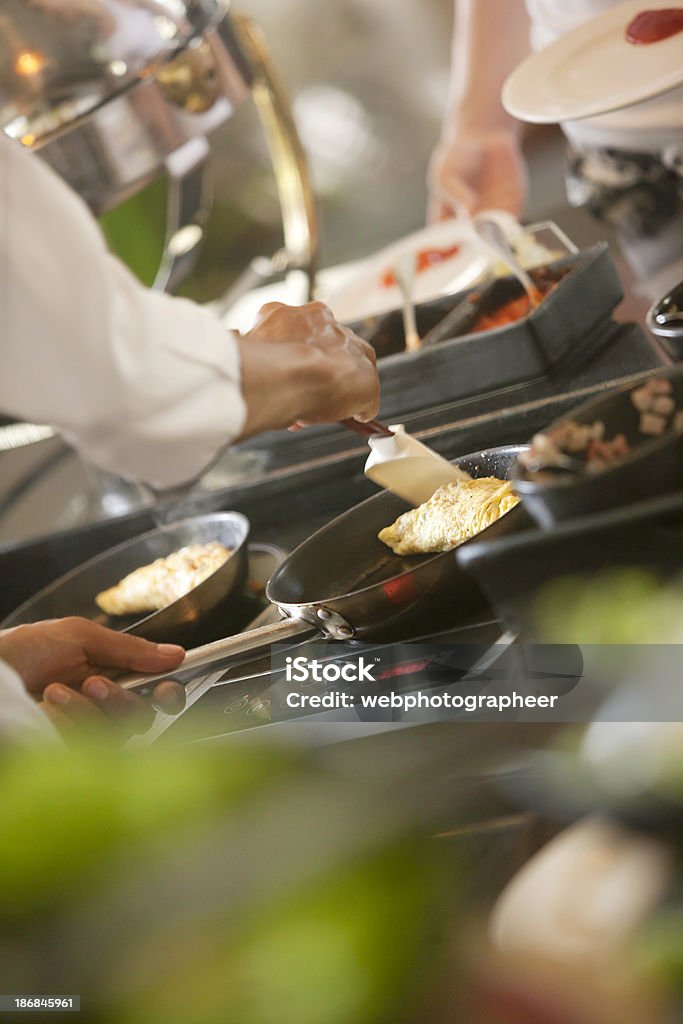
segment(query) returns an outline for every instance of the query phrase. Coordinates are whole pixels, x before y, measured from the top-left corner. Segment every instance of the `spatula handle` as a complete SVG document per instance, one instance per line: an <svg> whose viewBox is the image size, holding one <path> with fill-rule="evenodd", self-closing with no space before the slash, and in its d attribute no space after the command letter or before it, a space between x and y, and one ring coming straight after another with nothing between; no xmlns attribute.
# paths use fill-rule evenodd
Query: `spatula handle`
<svg viewBox="0 0 683 1024"><path fill-rule="evenodd" d="M340 421L343 426L363 437L388 437L393 436L393 431L376 420L371 420L366 422L362 422L352 418L348 418Z"/></svg>

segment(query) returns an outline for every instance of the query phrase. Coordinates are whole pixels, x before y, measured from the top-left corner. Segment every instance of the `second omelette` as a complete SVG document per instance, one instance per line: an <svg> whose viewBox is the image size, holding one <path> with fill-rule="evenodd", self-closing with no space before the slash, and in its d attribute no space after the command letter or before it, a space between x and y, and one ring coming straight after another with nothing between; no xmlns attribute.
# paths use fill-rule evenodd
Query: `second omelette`
<svg viewBox="0 0 683 1024"><path fill-rule="evenodd" d="M492 524L517 505L520 499L513 493L511 482L490 477L452 482L440 487L427 502L402 514L393 524L380 531L378 538L400 556L417 554L445 552L451 550Z"/></svg>
<svg viewBox="0 0 683 1024"><path fill-rule="evenodd" d="M229 558L232 551L219 542L214 541L203 544L188 545L147 565L139 567L125 577L116 585L96 595L95 600L99 608L108 615L118 616L147 613L160 610L183 597L220 568Z"/></svg>

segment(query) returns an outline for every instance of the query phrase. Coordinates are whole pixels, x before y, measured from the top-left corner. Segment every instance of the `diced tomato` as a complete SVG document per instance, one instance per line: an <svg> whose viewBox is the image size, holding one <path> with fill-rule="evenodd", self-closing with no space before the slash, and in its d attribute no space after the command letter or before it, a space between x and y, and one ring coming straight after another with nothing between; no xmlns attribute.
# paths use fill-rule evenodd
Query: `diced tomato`
<svg viewBox="0 0 683 1024"><path fill-rule="evenodd" d="M420 273L449 259L456 255L460 250L460 245L453 245L453 246L441 249L434 248L421 250L416 254L416 272ZM381 281L382 287L392 287L396 285L396 278L393 270L389 269L382 274Z"/></svg>

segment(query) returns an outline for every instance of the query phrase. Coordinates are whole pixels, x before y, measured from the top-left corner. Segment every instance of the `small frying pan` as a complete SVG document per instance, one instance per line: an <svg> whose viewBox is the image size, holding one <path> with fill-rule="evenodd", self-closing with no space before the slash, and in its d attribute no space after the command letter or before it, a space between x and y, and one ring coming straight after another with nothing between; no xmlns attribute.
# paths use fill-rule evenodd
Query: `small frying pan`
<svg viewBox="0 0 683 1024"><path fill-rule="evenodd" d="M249 522L242 514L234 512L221 512L192 517L148 532L96 556L51 584L19 607L1 625L4 629L22 624L73 615L83 616L110 628L131 633L156 642L185 641L204 617L234 593L240 593L246 580ZM233 552L222 566L186 595L162 609L144 616L109 616L100 611L94 600L97 593L116 584L129 573L187 545L207 543L218 541Z"/></svg>
<svg viewBox="0 0 683 1024"><path fill-rule="evenodd" d="M266 595L285 614L282 621L191 650L174 678L195 675L199 669L258 652L272 644L319 634L338 640L381 639L384 632L410 626L410 622L438 612L441 621L445 611L455 625L481 606L484 600L474 580L459 568L453 552L399 558L377 539L378 532L411 506L386 490L344 513L303 542L279 567L269 581ZM508 480L515 461L526 446L511 446L488 450L455 459L454 463L475 477L494 476ZM523 528L525 516L516 508L484 531L492 539ZM159 677L137 676L117 680L127 688L145 687Z"/></svg>

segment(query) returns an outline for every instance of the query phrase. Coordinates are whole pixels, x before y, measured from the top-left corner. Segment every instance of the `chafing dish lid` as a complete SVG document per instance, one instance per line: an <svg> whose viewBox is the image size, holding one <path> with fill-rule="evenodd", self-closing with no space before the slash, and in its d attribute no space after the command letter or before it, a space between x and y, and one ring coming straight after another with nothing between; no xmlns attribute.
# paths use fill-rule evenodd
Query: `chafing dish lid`
<svg viewBox="0 0 683 1024"><path fill-rule="evenodd" d="M140 80L152 76L161 64L165 63L226 13L230 0L3 0L0 12L0 128L30 146L40 145L42 141L81 119Z"/></svg>

